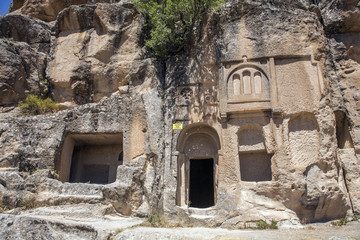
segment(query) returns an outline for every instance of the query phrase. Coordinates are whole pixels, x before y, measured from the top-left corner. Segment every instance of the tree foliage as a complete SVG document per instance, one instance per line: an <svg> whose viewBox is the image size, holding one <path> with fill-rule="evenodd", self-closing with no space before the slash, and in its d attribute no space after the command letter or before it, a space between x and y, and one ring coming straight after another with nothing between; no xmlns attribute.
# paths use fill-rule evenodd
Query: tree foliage
<svg viewBox="0 0 360 240"><path fill-rule="evenodd" d="M141 13L145 15L147 19L147 25L150 29L150 35L146 41L146 45L153 50L156 55L160 57L165 58L170 55L179 51L184 47L192 32L197 21L201 19L204 15L207 12L211 9L217 7L222 4L226 0L134 0L134 3Z"/></svg>

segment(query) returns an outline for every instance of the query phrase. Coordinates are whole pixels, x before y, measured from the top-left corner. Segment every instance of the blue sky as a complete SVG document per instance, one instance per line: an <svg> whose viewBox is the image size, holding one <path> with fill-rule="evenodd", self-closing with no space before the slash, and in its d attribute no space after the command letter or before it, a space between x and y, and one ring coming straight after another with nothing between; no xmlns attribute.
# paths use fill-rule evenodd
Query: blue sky
<svg viewBox="0 0 360 240"><path fill-rule="evenodd" d="M12 0L0 0L0 14L6 14L8 13L8 9Z"/></svg>

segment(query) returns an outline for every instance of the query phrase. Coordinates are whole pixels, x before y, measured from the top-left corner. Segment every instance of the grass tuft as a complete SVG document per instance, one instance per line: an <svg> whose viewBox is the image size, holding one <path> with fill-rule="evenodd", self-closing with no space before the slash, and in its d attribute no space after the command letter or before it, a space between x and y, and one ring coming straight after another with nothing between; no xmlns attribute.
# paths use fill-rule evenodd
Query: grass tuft
<svg viewBox="0 0 360 240"><path fill-rule="evenodd" d="M168 224L165 218L165 217L154 214L149 214L147 217L147 222L153 227L167 227Z"/></svg>
<svg viewBox="0 0 360 240"><path fill-rule="evenodd" d="M258 220L256 223L257 229L261 229L262 230L267 228L267 223L263 220Z"/></svg>
<svg viewBox="0 0 360 240"><path fill-rule="evenodd" d="M257 230L258 229L262 230L267 229L278 229L277 222L278 221L273 220L272 219L271 224L267 224L266 221L262 220L260 220L256 221Z"/></svg>

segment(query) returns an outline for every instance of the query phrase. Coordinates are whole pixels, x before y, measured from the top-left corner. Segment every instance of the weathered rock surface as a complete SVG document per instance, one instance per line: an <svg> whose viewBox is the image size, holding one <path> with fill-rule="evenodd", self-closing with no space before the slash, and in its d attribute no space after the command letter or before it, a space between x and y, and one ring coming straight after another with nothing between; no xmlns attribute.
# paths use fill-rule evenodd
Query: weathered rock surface
<svg viewBox="0 0 360 240"><path fill-rule="evenodd" d="M31 47L35 49L39 52L48 53L50 47L51 29L51 25L42 21L35 19L25 15L13 14L9 14L0 18L0 38L6 39L18 42L24 42L28 43Z"/></svg>
<svg viewBox="0 0 360 240"><path fill-rule="evenodd" d="M0 114L0 167L0 193L2 208L41 207L52 205L83 204L73 208L93 209L85 204L110 205L120 214L144 217L151 213L164 215L174 224L181 222L187 225L232 228L254 227L259 219L298 226L302 223L330 220L359 212L360 143L359 86L359 1L261 1L236 0L228 2L208 15L198 26L188 49L165 60L152 59L143 42L145 20L132 4L124 1L117 3L97 3L85 1L14 1L13 6L17 11L48 21L56 20L52 25L23 15L13 14L0 18L0 35L0 53L1 105L16 103L28 93L40 94L45 86L40 77L50 80L50 94L57 102L73 107L50 115L20 117L17 110ZM27 211L18 216L6 215L14 225L3 233L6 237L24 224L29 228L36 222ZM35 214L41 215L40 230L58 232L59 222L34 209ZM97 238L97 230L87 224L86 230L71 222L69 229L81 238ZM138 238L137 229L122 232L115 238ZM169 236L161 231L154 234L154 238ZM0 224L6 227L5 216ZM176 233L174 239L183 237Z"/></svg>
<svg viewBox="0 0 360 240"><path fill-rule="evenodd" d="M14 0L11 5L9 11L10 12L25 14L48 22L56 20L58 13L64 9L72 5L78 5L90 3L102 3L100 2L111 3L117 2L120 0L49 0L51 1L45 0L26 0L28 1L20 0Z"/></svg>
<svg viewBox="0 0 360 240"><path fill-rule="evenodd" d="M355 32L359 32L360 30L359 20L360 16L360 8L359 1L355 0L333 0L329 1L320 1L319 6L321 10L321 15L324 22L324 26L325 30L329 33L338 33Z"/></svg>
<svg viewBox="0 0 360 240"><path fill-rule="evenodd" d="M80 204L78 205L66 205L54 207L46 207L25 211L21 213L10 212L6 214L0 214L0 237L3 239L106 239L115 234L118 229L127 228L141 224L143 220L136 218L128 218L121 216L115 212L111 205L97 204Z"/></svg>
<svg viewBox="0 0 360 240"><path fill-rule="evenodd" d="M326 58L326 50L327 36L319 19L318 11L309 11L306 6L261 4L260 2L236 1L222 9L210 18L191 54L180 54L167 62L166 85L174 88L167 102L172 114L167 120L168 137L172 133L171 126L174 121L191 123L202 122L208 124L218 131L223 145L219 151L217 197L216 208L195 215L194 218L201 218L212 226L220 225L228 227L233 226L238 227L259 217L260 212L262 217L272 216L275 220L299 218L303 221L315 221L340 217L352 208L342 176L339 176L336 153L337 144L334 115L326 95L327 80L318 75ZM273 120L267 120L267 116L245 115L248 106L244 104L233 107L237 102L226 103L230 93L226 86L230 80L227 74L246 67L247 71L253 71L251 67L269 69L269 73L277 81L276 90L270 90L270 96L277 95L267 107L273 110L280 109L282 115L277 119L272 114ZM254 180L244 181L242 176L241 155L234 150L244 151L244 159L249 151L255 153L263 149L272 156L271 167L272 181ZM173 191L165 192L172 201L165 201L165 208L170 212L175 213L175 192L182 194L181 198L187 199L188 189L179 191L179 187ZM191 148L182 150L178 148L182 132L172 139L172 153L178 151L186 166L186 154ZM179 183L179 173L174 174L176 166L173 161L174 169L165 172L166 186L173 186ZM261 129L259 140L251 140L250 136L258 133L250 128ZM241 145L241 129L245 129L244 146ZM190 88L190 97L183 95L183 88ZM252 111L264 105L257 104L248 110ZM250 146L258 141L264 141L263 145ZM210 221L204 220L207 216L213 216ZM218 119L223 114L222 126ZM186 176L181 185L186 186ZM180 204L186 208L186 200ZM182 98L190 98L182 103ZM216 159L217 155L207 157ZM218 62L224 64L220 68ZM250 125L258 122L258 126ZM180 101L171 101L175 98Z"/></svg>
<svg viewBox="0 0 360 240"><path fill-rule="evenodd" d="M11 104L15 104L25 98L26 94L39 94L43 93L44 88L48 87L45 82L45 71L47 64L47 55L49 51L51 34L50 32L51 26L46 23L24 15L9 14L5 16L0 17L0 50L1 54L0 67L0 87L1 91L0 100L0 105Z"/></svg>
<svg viewBox="0 0 360 240"><path fill-rule="evenodd" d="M15 104L25 98L26 94L41 94L45 86L44 80L46 64L47 59L45 54L41 52L38 52L26 43L20 42L16 42L9 40L0 39L0 52L1 56L0 63L0 105Z"/></svg>
<svg viewBox="0 0 360 240"><path fill-rule="evenodd" d="M125 165L118 168L117 179L115 183L108 185L77 184L63 183L47 177L51 175L36 175L25 176L25 181L17 172L3 172L3 178L2 183L5 188L2 197L6 199L5 205L11 208L20 206L27 194L36 193L35 205L40 206L88 202L92 203L106 201L112 203L119 212L126 214L138 214L142 216L147 215L149 210L153 207L157 208L158 203L157 196L152 196L157 190L150 174L154 174L151 169L155 168L157 160L161 155L162 144L156 137L161 137L161 134L150 136L146 134L147 128L152 128L151 132L158 131L157 121L151 122L154 117L150 116L140 119L136 125L129 121L121 121L121 119L134 119L140 116L144 104L140 97L134 98L127 96L117 96L96 104L83 106L78 109L63 111L53 115L44 115L41 119L37 117L23 118L14 118L12 124L8 118L1 120L1 135L2 153L0 162L2 167L16 167L21 171L32 172L38 169L48 168L57 170L62 180L62 174L66 174L61 163L61 147L66 136L70 133L100 134L123 132L123 148L134 149L141 149L135 152L127 151L124 155ZM151 152L144 150L147 145L145 138L154 141ZM30 189L24 188L22 183L25 182L33 188ZM146 201L141 211L134 213ZM10 181L15 176L20 181ZM145 125L145 119L149 119L149 123ZM35 131L32 126L38 125ZM144 128L136 128L142 124ZM8 185L8 180L14 184ZM154 95L153 101L158 97ZM117 105L118 111L113 107ZM17 190L19 194L13 195ZM112 124L108 124L111 118ZM134 140L133 135L138 136ZM6 131L10 129L15 131Z"/></svg>
<svg viewBox="0 0 360 240"><path fill-rule="evenodd" d="M55 100L60 102L73 101L78 104L84 104L93 100L96 101L117 91L119 87L126 85L132 80L131 71L136 63L141 60L141 49L138 45L143 21L133 5L125 4L97 4L99 5L72 6L59 14L55 27L56 40L52 43L52 53L47 70L50 80L54 87L53 93Z"/></svg>
<svg viewBox="0 0 360 240"><path fill-rule="evenodd" d="M355 203L360 196L357 190L353 189L353 184L349 179L349 175L354 176L358 174L360 161L359 160L360 141L359 137L360 117L358 113L359 103L360 86L357 80L360 76L360 47L360 26L359 22L360 16L360 5L358 1L322 1L319 6L321 10L324 24L324 28L328 38L328 55L326 65L326 73L330 81L330 90L332 105L334 109L339 110L337 113L337 129L343 133L342 140L338 141L339 148L338 155L340 165L340 169L346 180L347 186L354 196L350 198ZM356 203L351 205L354 211L358 212L358 204Z"/></svg>
<svg viewBox="0 0 360 240"><path fill-rule="evenodd" d="M5 239L95 239L101 240L106 239L196 239L264 239L264 237L268 239L302 239L306 238L326 240L331 239L359 239L359 222L352 222L340 228L334 227L329 223L307 225L307 226L294 229L281 228L280 230L231 230L216 228L202 228L198 227L188 228L159 228L137 227L143 223L143 219L121 216L115 212L111 205L97 204L79 204L75 205L64 205L53 207L44 207L20 212L15 210L0 214L0 238Z"/></svg>

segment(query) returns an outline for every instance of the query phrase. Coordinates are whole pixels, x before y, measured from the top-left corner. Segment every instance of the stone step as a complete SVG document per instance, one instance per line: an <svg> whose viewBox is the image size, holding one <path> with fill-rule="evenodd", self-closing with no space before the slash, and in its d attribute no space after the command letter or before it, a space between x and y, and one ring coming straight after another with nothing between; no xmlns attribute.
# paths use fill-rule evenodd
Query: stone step
<svg viewBox="0 0 360 240"><path fill-rule="evenodd" d="M216 217L215 215L204 215L192 214L191 213L190 218L201 220L203 220L212 219Z"/></svg>
<svg viewBox="0 0 360 240"><path fill-rule="evenodd" d="M188 213L191 215L202 215L206 216L211 215L215 215L216 211L216 208L215 207L203 208L197 208L189 207L188 209Z"/></svg>

